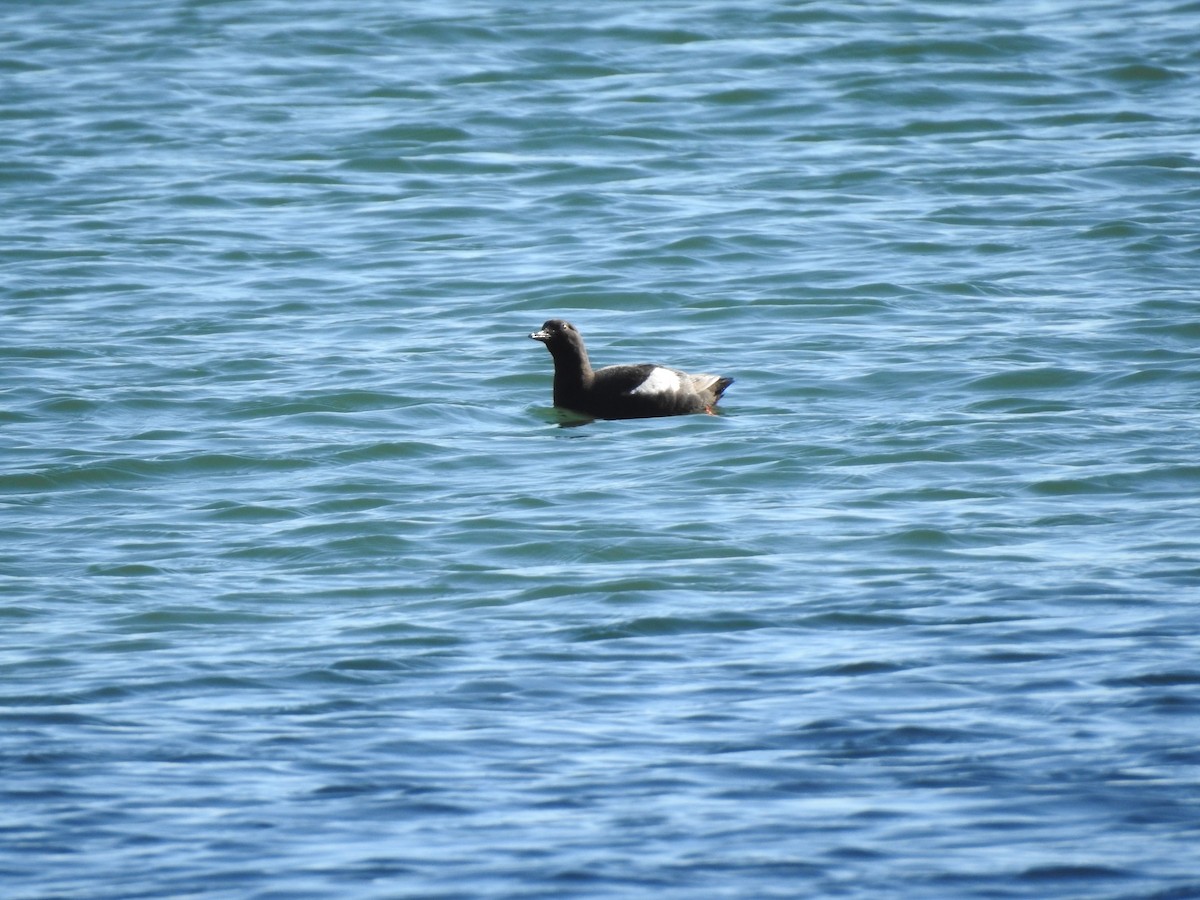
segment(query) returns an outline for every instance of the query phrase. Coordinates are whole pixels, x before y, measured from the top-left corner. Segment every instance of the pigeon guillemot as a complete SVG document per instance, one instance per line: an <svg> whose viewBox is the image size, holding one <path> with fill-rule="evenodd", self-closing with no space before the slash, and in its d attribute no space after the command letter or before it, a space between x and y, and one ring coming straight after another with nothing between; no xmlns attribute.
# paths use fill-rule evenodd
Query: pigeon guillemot
<svg viewBox="0 0 1200 900"><path fill-rule="evenodd" d="M553 404L596 418L618 419L667 416L703 412L714 414L713 408L733 379L709 374L690 374L668 367L652 364L616 365L593 370L580 333L572 324L560 319L551 319L529 337L545 344L553 358L555 369L553 388Z"/></svg>

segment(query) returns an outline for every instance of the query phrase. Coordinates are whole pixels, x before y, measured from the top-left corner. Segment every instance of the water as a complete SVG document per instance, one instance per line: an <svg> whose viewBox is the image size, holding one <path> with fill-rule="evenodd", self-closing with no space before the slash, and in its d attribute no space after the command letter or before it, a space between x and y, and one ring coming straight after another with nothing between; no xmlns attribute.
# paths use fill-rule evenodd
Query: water
<svg viewBox="0 0 1200 900"><path fill-rule="evenodd" d="M1200 4L1157 0L1146 3L609 3L75 2L2 6L0 506L0 875L6 897L1199 897L1200 467L1200 154ZM550 357L525 335L552 315L575 321L598 363L653 361L736 377L720 415L560 426L550 404Z"/></svg>

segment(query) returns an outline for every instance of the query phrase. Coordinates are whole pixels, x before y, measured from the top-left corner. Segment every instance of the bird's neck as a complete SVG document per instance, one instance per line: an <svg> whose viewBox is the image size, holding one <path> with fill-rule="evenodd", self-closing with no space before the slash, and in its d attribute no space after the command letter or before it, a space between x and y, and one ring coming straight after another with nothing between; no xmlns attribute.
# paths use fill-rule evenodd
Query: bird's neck
<svg viewBox="0 0 1200 900"><path fill-rule="evenodd" d="M585 349L580 346L564 346L555 349L552 353L555 365L554 390L556 395L580 390L589 386L594 379L594 373Z"/></svg>

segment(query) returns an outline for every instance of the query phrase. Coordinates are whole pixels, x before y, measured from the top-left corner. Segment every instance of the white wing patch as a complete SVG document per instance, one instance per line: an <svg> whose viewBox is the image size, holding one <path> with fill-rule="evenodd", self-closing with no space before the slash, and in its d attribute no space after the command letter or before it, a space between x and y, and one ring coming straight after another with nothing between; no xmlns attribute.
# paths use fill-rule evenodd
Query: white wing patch
<svg viewBox="0 0 1200 900"><path fill-rule="evenodd" d="M680 374L671 369L663 367L654 367L644 381L630 391L630 395L651 395L675 393L680 391L682 386Z"/></svg>

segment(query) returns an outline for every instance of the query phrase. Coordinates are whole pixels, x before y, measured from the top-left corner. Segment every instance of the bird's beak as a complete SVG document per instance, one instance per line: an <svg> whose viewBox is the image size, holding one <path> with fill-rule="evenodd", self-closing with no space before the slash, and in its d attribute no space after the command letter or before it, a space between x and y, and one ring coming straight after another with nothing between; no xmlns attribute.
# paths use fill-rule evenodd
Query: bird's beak
<svg viewBox="0 0 1200 900"><path fill-rule="evenodd" d="M549 341L551 336L550 336L549 332L543 329L532 333L528 336L532 339L545 343Z"/></svg>

